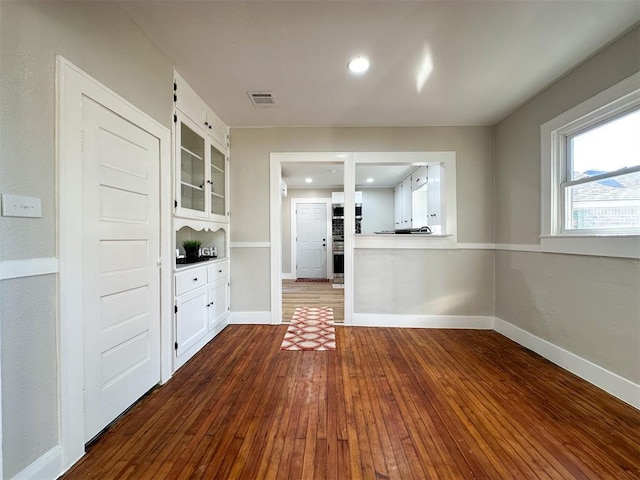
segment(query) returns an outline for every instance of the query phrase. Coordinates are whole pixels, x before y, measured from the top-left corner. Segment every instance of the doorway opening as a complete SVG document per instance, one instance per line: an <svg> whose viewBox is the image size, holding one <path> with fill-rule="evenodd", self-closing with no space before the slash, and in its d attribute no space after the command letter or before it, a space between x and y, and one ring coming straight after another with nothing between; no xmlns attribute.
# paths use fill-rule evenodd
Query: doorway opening
<svg viewBox="0 0 640 480"><path fill-rule="evenodd" d="M280 205L277 223L278 236L274 239L280 254L277 270L273 269L272 274L278 275L276 293L272 277L272 299L277 312L273 317L272 323L286 323L290 321L296 309L300 307L331 307L334 313L334 320L339 323L344 322L344 289L334 287L334 245L332 231L332 198L336 192L344 192L344 160L336 154L284 154L286 158L277 159L275 178L281 188L278 197ZM272 170L272 185L274 182L274 174Z"/></svg>

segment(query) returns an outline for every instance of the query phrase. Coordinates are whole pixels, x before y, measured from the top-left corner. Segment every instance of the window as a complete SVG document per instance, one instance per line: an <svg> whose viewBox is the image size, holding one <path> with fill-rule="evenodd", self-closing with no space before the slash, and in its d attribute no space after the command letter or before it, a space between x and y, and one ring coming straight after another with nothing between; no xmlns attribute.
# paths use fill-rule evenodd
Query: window
<svg viewBox="0 0 640 480"><path fill-rule="evenodd" d="M542 165L542 196L541 243L543 250L549 238L598 239L600 246L594 249L578 246L587 245L586 241L573 239L571 247L548 251L637 257L640 253L640 185L640 72L542 125L541 132ZM621 237L628 237L630 241L620 240ZM589 245L596 245L591 239Z"/></svg>
<svg viewBox="0 0 640 480"><path fill-rule="evenodd" d="M564 138L566 152L563 178L560 187L560 199L564 202L562 228L563 232L621 233L638 231L640 227L640 107L636 109L608 119L601 123L569 135Z"/></svg>

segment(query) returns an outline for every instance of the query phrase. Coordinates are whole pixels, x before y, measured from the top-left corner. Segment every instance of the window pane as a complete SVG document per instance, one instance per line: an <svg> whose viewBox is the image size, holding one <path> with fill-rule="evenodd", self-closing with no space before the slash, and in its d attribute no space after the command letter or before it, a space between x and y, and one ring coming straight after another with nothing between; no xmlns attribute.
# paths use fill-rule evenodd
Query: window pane
<svg viewBox="0 0 640 480"><path fill-rule="evenodd" d="M635 229L640 228L640 171L628 174L573 186L566 189L567 208L566 229Z"/></svg>
<svg viewBox="0 0 640 480"><path fill-rule="evenodd" d="M601 174L640 164L640 109L632 112L569 138L569 150L573 167L570 173L572 180Z"/></svg>

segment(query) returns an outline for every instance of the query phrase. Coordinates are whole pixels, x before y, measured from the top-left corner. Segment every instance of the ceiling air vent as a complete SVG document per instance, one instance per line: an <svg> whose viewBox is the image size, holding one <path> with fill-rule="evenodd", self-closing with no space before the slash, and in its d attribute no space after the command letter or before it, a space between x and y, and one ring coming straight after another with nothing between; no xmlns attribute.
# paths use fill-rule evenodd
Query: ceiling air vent
<svg viewBox="0 0 640 480"><path fill-rule="evenodd" d="M274 100L272 92L247 92L249 96L254 107L259 108L266 108L271 107L275 105L275 100Z"/></svg>

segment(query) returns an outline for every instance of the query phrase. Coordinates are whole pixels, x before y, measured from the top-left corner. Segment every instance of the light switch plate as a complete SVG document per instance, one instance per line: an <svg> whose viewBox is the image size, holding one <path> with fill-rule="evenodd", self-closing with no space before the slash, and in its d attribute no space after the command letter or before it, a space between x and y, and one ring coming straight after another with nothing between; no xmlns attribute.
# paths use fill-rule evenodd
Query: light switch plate
<svg viewBox="0 0 640 480"><path fill-rule="evenodd" d="M7 194L2 194L2 216L11 217L19 217L42 218L41 198L37 197L32 197Z"/></svg>

